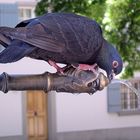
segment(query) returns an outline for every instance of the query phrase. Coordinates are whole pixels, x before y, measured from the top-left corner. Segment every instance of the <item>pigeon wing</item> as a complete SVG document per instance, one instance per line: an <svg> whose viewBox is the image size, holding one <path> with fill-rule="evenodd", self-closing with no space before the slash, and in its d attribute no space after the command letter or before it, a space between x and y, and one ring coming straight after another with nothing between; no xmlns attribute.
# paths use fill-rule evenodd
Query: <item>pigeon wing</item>
<svg viewBox="0 0 140 140"><path fill-rule="evenodd" d="M83 59L90 59L91 55L95 54L98 49L100 48L101 40L102 40L101 33L99 26L97 23L87 19L80 16L77 16L73 14L47 14L44 16L42 16L30 21L30 20L23 22L27 24L27 26L25 27L13 28L1 27L0 29L0 33L2 33L7 36L14 38L12 39L17 39L25 42L36 47L52 52L64 53L67 52L70 54ZM19 25L23 25L22 23ZM85 57L86 54L86 58Z"/></svg>
<svg viewBox="0 0 140 140"><path fill-rule="evenodd" d="M62 34L60 31L57 35L52 32L52 31L44 29L44 28L41 24L37 24L30 27L22 27L16 28L4 27L0 27L0 33L1 33L13 39L21 40L22 41L34 46L48 51L55 52L62 52L65 46L65 43L62 37L61 38Z"/></svg>

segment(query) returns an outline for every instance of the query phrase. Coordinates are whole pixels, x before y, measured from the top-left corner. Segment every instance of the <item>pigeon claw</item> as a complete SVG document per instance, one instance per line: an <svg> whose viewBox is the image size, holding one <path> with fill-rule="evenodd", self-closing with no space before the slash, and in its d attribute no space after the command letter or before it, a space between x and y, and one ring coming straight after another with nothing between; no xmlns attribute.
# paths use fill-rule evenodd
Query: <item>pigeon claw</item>
<svg viewBox="0 0 140 140"><path fill-rule="evenodd" d="M48 60L48 63L52 66L57 70L57 73L64 74L64 69L60 67L56 64L57 63L51 60Z"/></svg>
<svg viewBox="0 0 140 140"><path fill-rule="evenodd" d="M77 68L77 69L82 70L86 70L84 71L88 70L94 72L92 73L97 73L98 69L98 65L96 63L92 65L84 64L79 64Z"/></svg>
<svg viewBox="0 0 140 140"><path fill-rule="evenodd" d="M92 65L84 64L79 64L77 68L76 69L78 70L89 71L93 72L94 76L95 74L95 79L97 79L99 75L99 70L98 72L99 68L98 65L96 63Z"/></svg>

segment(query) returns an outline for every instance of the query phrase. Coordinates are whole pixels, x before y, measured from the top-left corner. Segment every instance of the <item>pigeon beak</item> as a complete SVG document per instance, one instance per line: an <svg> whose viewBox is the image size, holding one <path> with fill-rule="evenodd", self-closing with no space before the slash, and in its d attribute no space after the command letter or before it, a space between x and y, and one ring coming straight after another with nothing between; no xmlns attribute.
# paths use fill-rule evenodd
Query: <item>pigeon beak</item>
<svg viewBox="0 0 140 140"><path fill-rule="evenodd" d="M111 82L112 79L114 79L115 75L114 71L112 69L112 73L108 76L109 81Z"/></svg>

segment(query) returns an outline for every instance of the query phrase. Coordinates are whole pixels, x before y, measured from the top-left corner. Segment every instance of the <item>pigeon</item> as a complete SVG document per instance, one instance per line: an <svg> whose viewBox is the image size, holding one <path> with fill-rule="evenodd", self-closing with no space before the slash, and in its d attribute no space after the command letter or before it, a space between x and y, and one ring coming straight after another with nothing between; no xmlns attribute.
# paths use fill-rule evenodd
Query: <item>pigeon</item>
<svg viewBox="0 0 140 140"><path fill-rule="evenodd" d="M121 57L116 48L107 41L103 36L102 30L100 26L96 21L84 16L79 15L72 13L47 13L43 15L35 18L23 21L17 24L15 28L7 27L0 27L0 44L6 48L0 53L0 63L9 63L17 61L24 57L30 57L36 59L47 61L51 65L55 67L58 71L63 72L63 68L61 68L56 64L59 63L65 64L68 66L70 65L78 69L85 70L90 70L94 72L96 71L98 67L106 71L108 77L111 81L113 79L113 75L117 75L122 71L123 63Z"/></svg>

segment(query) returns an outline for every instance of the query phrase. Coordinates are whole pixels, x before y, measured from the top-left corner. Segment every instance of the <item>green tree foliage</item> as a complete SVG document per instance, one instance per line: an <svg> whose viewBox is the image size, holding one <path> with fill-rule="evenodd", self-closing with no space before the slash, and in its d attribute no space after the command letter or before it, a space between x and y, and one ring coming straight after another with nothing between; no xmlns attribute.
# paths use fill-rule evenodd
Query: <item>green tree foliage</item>
<svg viewBox="0 0 140 140"><path fill-rule="evenodd" d="M47 12L48 12L49 9L51 9L51 12L69 12L76 13L78 14L87 16L91 18L95 17L96 20L100 22L101 22L102 16L103 18L103 14L105 11L105 7L104 5L106 0L42 0L40 1L39 1L36 7L35 11L37 15L41 15Z"/></svg>
<svg viewBox="0 0 140 140"><path fill-rule="evenodd" d="M43 0L39 2L36 9L36 13L40 15L41 14L48 11L48 8L52 8L52 12L67 12L82 13L87 13L87 12L86 8L88 7L90 3L89 3L85 0Z"/></svg>
<svg viewBox="0 0 140 140"><path fill-rule="evenodd" d="M134 71L140 70L140 48L138 48L138 46L140 47L140 1L138 0L107 0L107 10L105 15L104 22L107 38L116 46L120 53L123 58L123 59L125 66L125 71L123 75L123 77L128 78L126 77L133 76Z"/></svg>
<svg viewBox="0 0 140 140"><path fill-rule="evenodd" d="M102 27L102 24L106 10L106 5L105 1L101 1L103 2L97 2L93 4L89 7L90 14L89 17L95 19Z"/></svg>
<svg viewBox="0 0 140 140"><path fill-rule="evenodd" d="M137 70L140 70L140 46L139 49L140 43L140 1L138 0L42 0L38 2L38 3L35 11L37 15L41 15L48 11L48 7L51 8L52 12L71 12L87 16L96 20L102 27L104 31L104 36L113 44L114 44L119 51L123 59L125 67L125 72L123 76L123 77L127 78L125 77L133 76L133 72Z"/></svg>

